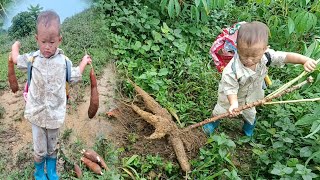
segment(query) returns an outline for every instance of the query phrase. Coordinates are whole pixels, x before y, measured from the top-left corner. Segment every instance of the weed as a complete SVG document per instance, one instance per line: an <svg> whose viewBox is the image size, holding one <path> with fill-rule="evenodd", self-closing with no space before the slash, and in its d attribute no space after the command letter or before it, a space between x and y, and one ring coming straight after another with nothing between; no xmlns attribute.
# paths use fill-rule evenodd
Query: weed
<svg viewBox="0 0 320 180"><path fill-rule="evenodd" d="M64 131L61 138L63 141L68 141L70 137L70 136L73 131L71 128L69 128L65 130Z"/></svg>
<svg viewBox="0 0 320 180"><path fill-rule="evenodd" d="M127 138L130 143L133 144L136 142L139 137L138 136L136 133L129 133Z"/></svg>
<svg viewBox="0 0 320 180"><path fill-rule="evenodd" d="M4 107L0 105L0 119L3 119L4 117L5 111Z"/></svg>

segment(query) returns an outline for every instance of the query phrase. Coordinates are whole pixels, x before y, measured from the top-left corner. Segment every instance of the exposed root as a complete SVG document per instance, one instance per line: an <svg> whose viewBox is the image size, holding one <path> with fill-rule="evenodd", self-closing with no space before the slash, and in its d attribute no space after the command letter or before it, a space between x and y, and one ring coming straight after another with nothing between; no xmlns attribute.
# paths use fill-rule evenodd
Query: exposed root
<svg viewBox="0 0 320 180"><path fill-rule="evenodd" d="M132 109L155 128L155 132L150 136L149 135L148 139L156 139L161 138L167 135L169 142L174 149L177 159L183 171L188 172L191 170L191 166L189 162L188 163L188 158L185 150L183 142L180 138L181 131L180 130L175 123L171 115L167 109L161 107L159 103L158 103L146 92L131 81L130 81L139 95L141 96L147 109L151 111L152 113L144 111L137 106L133 104L131 106Z"/></svg>
<svg viewBox="0 0 320 180"><path fill-rule="evenodd" d="M185 132L180 129L179 130L180 133L179 136L183 142L183 143L185 147L188 152L196 152L206 143L206 139L207 139L202 131L196 130Z"/></svg>
<svg viewBox="0 0 320 180"><path fill-rule="evenodd" d="M182 170L186 172L189 172L191 169L190 163L188 162L188 158L186 154L182 140L178 137L173 136L169 136L168 139L170 143L173 147L177 158L179 163Z"/></svg>
<svg viewBox="0 0 320 180"><path fill-rule="evenodd" d="M146 92L141 88L135 84L135 83L130 80L129 80L132 85L133 85L136 92L142 97L147 109L148 109L154 113L156 115L161 116L166 119L172 120L172 116L171 115L168 111L167 109L161 107L161 105L157 102Z"/></svg>
<svg viewBox="0 0 320 180"><path fill-rule="evenodd" d="M131 106L134 111L138 114L146 121L155 127L155 132L147 139L155 139L164 137L169 132L176 128L177 128L173 122L160 116L154 115L148 112L142 110L137 106L133 104Z"/></svg>

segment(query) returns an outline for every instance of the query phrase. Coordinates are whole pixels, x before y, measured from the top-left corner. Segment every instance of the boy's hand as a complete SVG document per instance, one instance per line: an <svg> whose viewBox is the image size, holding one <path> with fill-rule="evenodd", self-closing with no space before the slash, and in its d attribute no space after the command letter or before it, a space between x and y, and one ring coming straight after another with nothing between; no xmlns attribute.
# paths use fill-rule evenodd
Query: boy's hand
<svg viewBox="0 0 320 180"><path fill-rule="evenodd" d="M91 64L92 60L90 56L86 54L85 57L84 55L81 61L79 66L80 70L81 75L82 74L86 66L86 65Z"/></svg>
<svg viewBox="0 0 320 180"><path fill-rule="evenodd" d="M240 113L241 112L235 110L238 108L238 102L237 101L235 102L234 103L230 105L229 110L228 110L230 114L230 117L234 117L239 115Z"/></svg>
<svg viewBox="0 0 320 180"><path fill-rule="evenodd" d="M18 41L14 41L16 42L12 45L12 49L19 49L21 47L21 43Z"/></svg>
<svg viewBox="0 0 320 180"><path fill-rule="evenodd" d="M304 65L304 70L308 72L309 72L313 71L316 67L317 66L317 62L315 60L311 59L309 60L308 60L304 63L303 67Z"/></svg>

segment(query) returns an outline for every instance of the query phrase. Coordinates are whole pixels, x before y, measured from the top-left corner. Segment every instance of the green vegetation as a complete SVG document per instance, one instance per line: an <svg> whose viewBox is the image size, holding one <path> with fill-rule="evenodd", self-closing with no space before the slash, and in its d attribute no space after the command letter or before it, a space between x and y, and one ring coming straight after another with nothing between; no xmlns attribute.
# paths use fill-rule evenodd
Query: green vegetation
<svg viewBox="0 0 320 180"><path fill-rule="evenodd" d="M216 71L208 52L213 41L223 27L230 25L238 21L260 20L268 24L271 30L270 44L273 49L298 52L316 59L320 58L319 33L320 1L296 0L247 0L235 1L231 0L207 1L150 0L134 1L96 0L92 9L68 19L63 24L63 42L62 47L75 64L79 63L85 48L95 59L94 65L97 73L100 74L105 64L111 59L115 59L118 69L124 78L129 77L145 90L152 94L161 105L177 113L183 127L210 117L212 107L215 103L217 96L217 91L220 74ZM198 157L191 160L193 171L186 175L188 179L308 179L319 178L320 170L320 104L316 102L306 102L308 103L267 105L258 109L258 121L254 137L251 139L238 135L232 138L228 137L235 129L229 127L238 127L235 122L223 120L222 133L217 133L208 139L206 146L200 149ZM179 167L177 163L167 161L157 156L144 156L136 155L119 160L118 156L123 150L109 146L105 139L99 139L94 147L105 157L112 160L107 164L112 164L112 170L99 179L117 179L131 178L142 179L147 179L151 177L155 179L181 179L185 174L179 171ZM289 65L281 69L270 69L270 76L274 84L266 90L266 94L270 93L279 87L300 74L302 70L301 66ZM320 90L319 85L320 77L318 65L317 70L310 74L316 82L297 91L284 96L281 100L290 100L306 98L315 98L320 96ZM6 58L13 40L3 33L0 37L0 65L2 70L0 74L0 89L6 81ZM22 53L35 49L34 37L28 36L22 39ZM18 175L14 172L9 176L19 178L30 177L32 172L28 168ZM123 93L131 97L133 92L130 86L124 81L122 85ZM87 180L97 176L89 172L85 172L84 176ZM67 148L77 150L81 148L81 143ZM69 179L73 174L62 174L62 178ZM4 164L0 160L0 174ZM66 132L65 139L73 132ZM88 85L88 79L84 79L84 85ZM207 2L220 2L217 4L211 4ZM20 80L25 80L21 73ZM21 173L30 174L22 177ZM135 139L131 137L132 144ZM102 154L106 152L111 154Z"/></svg>
<svg viewBox="0 0 320 180"><path fill-rule="evenodd" d="M36 20L39 13L42 9L39 5L35 6L30 6L32 7L28 8L28 11L22 12L16 15L12 20L12 24L9 29L8 32L9 36L10 36L15 39L19 39L23 37L35 34Z"/></svg>

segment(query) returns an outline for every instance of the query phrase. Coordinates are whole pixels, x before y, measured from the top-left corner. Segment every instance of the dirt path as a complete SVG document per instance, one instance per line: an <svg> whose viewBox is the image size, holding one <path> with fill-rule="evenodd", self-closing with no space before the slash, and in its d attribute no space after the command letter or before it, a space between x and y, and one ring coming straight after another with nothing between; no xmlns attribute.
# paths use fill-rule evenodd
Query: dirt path
<svg viewBox="0 0 320 180"><path fill-rule="evenodd" d="M65 123L61 130L61 132L67 129L72 129L72 135L70 138L71 141L75 141L78 139L85 143L88 147L92 147L97 137L102 136L112 140L114 139L114 134L118 134L123 128L122 126L116 123L111 123L109 118L105 114L116 107L114 99L115 99L116 77L115 69L114 65L110 64L105 68L102 77L98 80L99 102L99 108L97 113L95 117L89 120L87 112L90 102L90 88L86 89L84 97L83 102L76 106L76 111L72 110L67 114ZM74 90L71 94L75 94Z"/></svg>

